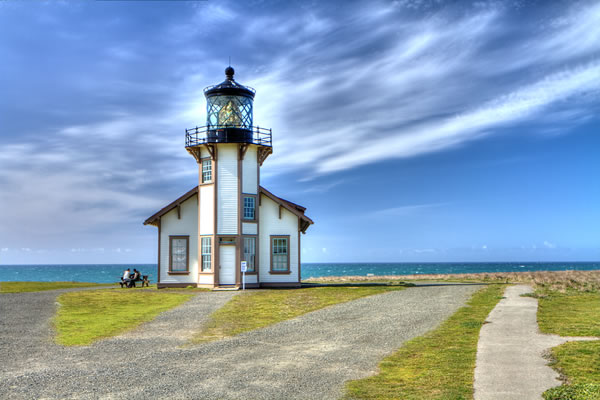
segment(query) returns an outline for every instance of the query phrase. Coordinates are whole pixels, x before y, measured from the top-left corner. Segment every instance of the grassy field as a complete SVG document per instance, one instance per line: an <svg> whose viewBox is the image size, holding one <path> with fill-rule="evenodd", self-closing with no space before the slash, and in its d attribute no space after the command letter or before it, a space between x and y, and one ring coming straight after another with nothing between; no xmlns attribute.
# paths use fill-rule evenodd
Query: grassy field
<svg viewBox="0 0 600 400"><path fill-rule="evenodd" d="M209 322L199 334L192 341L196 343L205 342L228 337L290 319L309 312L323 308L327 306L344 302L371 295L383 293L392 290L401 290L401 286L381 286L373 287L368 286L364 287L322 287L287 290L266 290L246 292L236 296L223 307L212 314Z"/></svg>
<svg viewBox="0 0 600 400"><path fill-rule="evenodd" d="M563 336L595 336L600 337L600 291L594 292L585 292L573 290L569 290L563 293L550 290L538 289L537 293L539 302L538 315L538 321L541 332L556 334Z"/></svg>
<svg viewBox="0 0 600 400"><path fill-rule="evenodd" d="M135 290L99 290L64 293L57 298L60 307L53 322L57 332L56 342L63 345L88 345L99 339L114 336L136 327L142 323L151 320L160 313L180 305L191 298L192 294L161 292L154 290Z"/></svg>
<svg viewBox="0 0 600 400"><path fill-rule="evenodd" d="M473 384L477 345L480 329L489 313L501 298L505 285L490 285L475 293L467 304L459 310L438 328L422 336L409 341L395 353L380 362L378 375L349 382L346 386L345 399L471 399L473 395Z"/></svg>
<svg viewBox="0 0 600 400"><path fill-rule="evenodd" d="M550 285L538 285L535 292L539 302L538 315L538 323L542 332L564 336L591 336L600 337L600 289L592 282L567 281L564 286ZM561 387L551 389L544 394L545 399L552 400L566 399L577 400L600 400L600 340L588 342L570 342L552 349L552 365L561 375L566 384Z"/></svg>
<svg viewBox="0 0 600 400"><path fill-rule="evenodd" d="M76 288L97 287L107 287L114 286L114 284L103 284L84 282L23 282L16 281L12 282L0 282L0 293L9 293L32 292L62 289Z"/></svg>

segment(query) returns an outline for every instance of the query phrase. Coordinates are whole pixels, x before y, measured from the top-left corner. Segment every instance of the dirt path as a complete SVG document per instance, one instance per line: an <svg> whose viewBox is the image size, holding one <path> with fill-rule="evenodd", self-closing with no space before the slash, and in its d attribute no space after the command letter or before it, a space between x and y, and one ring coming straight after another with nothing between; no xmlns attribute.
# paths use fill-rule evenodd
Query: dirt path
<svg viewBox="0 0 600 400"><path fill-rule="evenodd" d="M471 285L455 286L417 287L360 299L319 310L291 320L225 340L184 348L175 345L178 341L163 340L170 334L177 317L168 322L169 317L135 333L82 348L65 348L51 344L44 355L35 363L12 362L9 370L0 368L0 393L7 398L188 398L316 399L339 398L345 381L359 378L375 373L378 362L408 339L418 336L435 327L459 308L479 287ZM8 322L0 317L0 325ZM210 297L219 294L205 293ZM194 317L191 313L183 319ZM146 343L138 348L140 341Z"/></svg>
<svg viewBox="0 0 600 400"><path fill-rule="evenodd" d="M534 292L532 288L526 285L509 286L505 292L505 298L501 300L488 316L486 324L482 327L478 345L474 387L475 391L475 400L518 400L541 399L544 391L560 384L558 373L548 366L548 362L543 356L544 352L553 347L572 340L594 340L594 338L580 338L564 337L539 333L537 322L537 299L530 297L521 297L522 294Z"/></svg>

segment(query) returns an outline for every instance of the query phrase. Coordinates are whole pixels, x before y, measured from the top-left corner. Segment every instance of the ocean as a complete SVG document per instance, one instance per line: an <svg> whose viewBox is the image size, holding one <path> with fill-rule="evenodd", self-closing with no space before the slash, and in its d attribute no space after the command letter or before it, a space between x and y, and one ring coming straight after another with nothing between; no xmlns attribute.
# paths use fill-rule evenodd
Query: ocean
<svg viewBox="0 0 600 400"><path fill-rule="evenodd" d="M330 276L344 276L351 275L364 276L368 274L379 275L433 274L500 272L580 270L600 270L600 262L487 262L485 263L303 263L301 271L302 279ZM149 275L149 279L154 283L156 282L157 264L67 264L65 265L0 265L0 281L67 281L109 283L118 281L126 268L136 268L144 275Z"/></svg>

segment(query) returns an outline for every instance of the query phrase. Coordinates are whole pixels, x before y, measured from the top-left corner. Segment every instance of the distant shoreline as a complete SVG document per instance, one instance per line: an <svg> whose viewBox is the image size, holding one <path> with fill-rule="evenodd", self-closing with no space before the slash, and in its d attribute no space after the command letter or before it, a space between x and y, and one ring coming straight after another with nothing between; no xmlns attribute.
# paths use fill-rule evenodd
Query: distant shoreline
<svg viewBox="0 0 600 400"><path fill-rule="evenodd" d="M413 280L464 280L487 281L501 281L520 282L534 280L542 280L547 279L549 282L555 280L562 280L566 278L580 278L586 276L600 280L600 269L595 270L575 270L541 271L499 272L489 272L454 274L415 274L393 275L373 275L363 276L353 275L345 276L327 276L303 279L303 282L311 281L322 282L342 281L343 282L360 281Z"/></svg>
<svg viewBox="0 0 600 400"><path fill-rule="evenodd" d="M511 264L600 264L600 260L574 261L567 260L565 261L409 261L378 261L376 262L362 261L342 262L344 261L328 262L303 262L302 265L392 265L434 265L438 264L447 265L456 265L460 264L467 265ZM34 264L30 263L0 263L0 267L21 266L112 266L141 266L156 267L157 263L42 263L38 263Z"/></svg>
<svg viewBox="0 0 600 400"><path fill-rule="evenodd" d="M534 262L496 263L486 263L302 263L301 275L302 281L320 279L326 281L339 280L369 280L402 279L406 280L425 279L483 279L484 274L489 278L496 275L527 273L535 271L595 271L600 270L600 262ZM125 268L136 268L149 277L152 282L157 282L157 266L153 264L51 264L26 265L0 265L0 281L31 281L50 282L65 281L105 283L116 283L122 275ZM197 267L191 266L192 270Z"/></svg>

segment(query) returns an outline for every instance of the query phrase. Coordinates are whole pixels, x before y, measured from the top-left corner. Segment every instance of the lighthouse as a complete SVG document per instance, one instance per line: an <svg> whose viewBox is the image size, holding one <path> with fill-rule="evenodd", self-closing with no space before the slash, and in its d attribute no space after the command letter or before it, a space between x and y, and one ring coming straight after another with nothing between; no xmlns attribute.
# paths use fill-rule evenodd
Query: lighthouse
<svg viewBox="0 0 600 400"><path fill-rule="evenodd" d="M260 185L260 169L272 150L272 130L254 124L253 108L256 91L237 82L234 77L235 70L230 66L225 69L225 80L204 90L206 101L206 122L204 126L185 130L185 148L195 159L198 169L198 185L147 219L144 224L158 226L158 287L183 287L187 286L240 288L244 276L246 287L287 287L300 286L301 274L301 236L313 222L305 213L306 208L275 195Z"/></svg>

